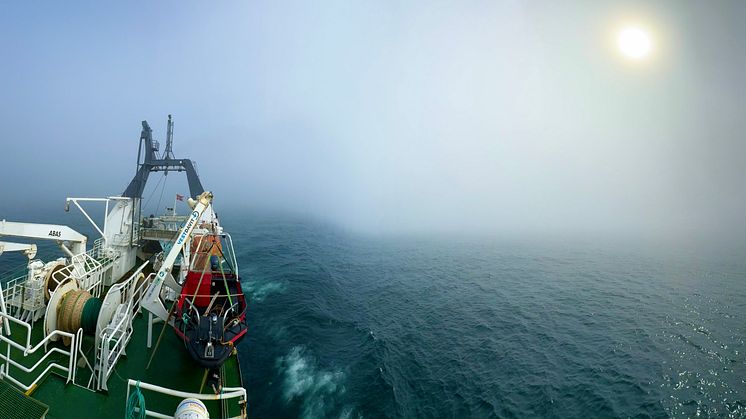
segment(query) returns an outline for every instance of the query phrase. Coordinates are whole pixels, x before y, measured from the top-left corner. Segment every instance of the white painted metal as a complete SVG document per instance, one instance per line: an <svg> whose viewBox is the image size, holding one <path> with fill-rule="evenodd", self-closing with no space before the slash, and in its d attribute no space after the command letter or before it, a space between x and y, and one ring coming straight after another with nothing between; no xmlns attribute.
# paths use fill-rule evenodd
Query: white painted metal
<svg viewBox="0 0 746 419"><path fill-rule="evenodd" d="M102 237L103 243L100 254L95 257L105 257L114 260L109 274L104 279L103 285L110 286L118 278L122 277L136 263L137 245L139 238L137 231L137 222L133 223L133 216L139 200L127 197L113 196L105 198L67 198L65 210L69 210L69 203L74 204ZM103 226L95 222L80 204L85 202L100 202L105 203Z"/></svg>
<svg viewBox="0 0 746 419"><path fill-rule="evenodd" d="M4 316L9 316L6 305L4 293L2 289L2 285L0 283L0 313ZM8 319L5 317L3 317L3 330L7 336L11 334L11 332ZM2 372L2 368L0 368L0 375ZM9 347L8 350L9 353Z"/></svg>
<svg viewBox="0 0 746 419"><path fill-rule="evenodd" d="M5 335L0 334L0 341L6 342L7 348L6 354L0 354L0 361L4 362L0 369L0 375L3 379L7 379L12 382L25 391L35 387L42 378L53 368L61 371L67 373L66 378L67 382L72 381L75 373L74 369L75 359L74 353L77 346L77 335L57 330L33 346L31 346L31 325L0 311L0 316L3 320L12 322L22 327L26 330L26 340L25 345L19 344ZM44 348L45 354L33 365L29 367L22 364L11 358L10 353L11 346L23 352L22 360L32 355L41 348ZM19 381L10 374L10 365L28 373L35 371L38 367L46 365L46 368L38 374L30 384L25 384ZM51 340L59 339L61 337L66 337L71 339L71 348L69 351L58 348L46 349L47 343ZM69 358L67 366L61 365L54 362L49 362L48 358L55 353L59 353Z"/></svg>
<svg viewBox="0 0 746 419"><path fill-rule="evenodd" d="M69 209L69 203L72 201L85 217L92 225L101 235L106 240L106 235L104 231L103 232L97 223L95 223L79 202L105 202L106 206L104 223L104 230L106 225L106 218L108 215L108 206L109 200L105 198L71 198L67 197L65 210L68 211Z"/></svg>
<svg viewBox="0 0 746 419"><path fill-rule="evenodd" d="M124 401L129 401L130 389L137 386L142 390L151 391L181 399L192 398L204 401L212 401L217 400L222 401L226 401L237 398L236 402L241 406L241 410L245 413L244 407L247 400L247 393L245 388L239 387L226 387L218 394L189 393L155 385L131 379L128 379L127 388L127 396ZM146 415L150 417L170 419L174 418L173 413L167 414L146 410ZM246 416L238 416L234 418L240 418Z"/></svg>
<svg viewBox="0 0 746 419"><path fill-rule="evenodd" d="M24 252L27 257L30 260L34 258L37 252L37 248L35 244L31 244L8 242L0 241L0 255L4 252L19 251Z"/></svg>
<svg viewBox="0 0 746 419"><path fill-rule="evenodd" d="M107 382L114 370L118 361L125 353L126 347L132 336L132 324L134 317L140 310L143 295L153 277L152 273L140 283L141 271L150 263L146 261L127 279L112 286L107 295L102 305L102 312L108 310L108 314L100 314L96 332L95 347L96 351L93 382L88 385L95 390L107 390Z"/></svg>
<svg viewBox="0 0 746 419"><path fill-rule="evenodd" d="M85 252L87 239L84 235L67 226L61 225L33 223L13 222L2 220L0 222L0 236L10 236L32 238L56 241L65 250L64 242L69 241L72 245L72 249L68 250L75 254Z"/></svg>
<svg viewBox="0 0 746 419"><path fill-rule="evenodd" d="M24 321L30 322L33 327L35 321L43 317L45 310L45 281L50 271L45 270L46 266L41 260L35 260L29 262L27 269L28 273L25 282L22 283L20 298L13 302L17 304L16 317ZM56 263L54 262L48 265Z"/></svg>
<svg viewBox="0 0 746 419"><path fill-rule="evenodd" d="M80 289L77 282L72 279L68 279L64 283L60 284L52 294L46 308L44 323L44 328L45 336L50 337L52 341L56 341L60 337L55 332L59 331L57 328L57 311L63 296L69 292Z"/></svg>
<svg viewBox="0 0 746 419"><path fill-rule="evenodd" d="M123 197L110 197L111 202L110 211L106 217L104 231L106 234L106 247L104 251L112 255L116 255L116 259L111 271L111 276L105 283L106 286L111 286L115 280L123 276L135 265L139 242L138 221L133 222L133 218L136 213L136 209L139 204L139 199L135 199Z"/></svg>
<svg viewBox="0 0 746 419"><path fill-rule="evenodd" d="M198 221L210 204L213 197L212 192L206 191L199 196L192 212L184 226L181 230L169 253L166 257L153 282L148 289L143 302L143 306L157 317L165 321L170 316L160 296L161 290L164 284L173 290L180 291L180 286L175 280L170 272L177 257L188 240Z"/></svg>

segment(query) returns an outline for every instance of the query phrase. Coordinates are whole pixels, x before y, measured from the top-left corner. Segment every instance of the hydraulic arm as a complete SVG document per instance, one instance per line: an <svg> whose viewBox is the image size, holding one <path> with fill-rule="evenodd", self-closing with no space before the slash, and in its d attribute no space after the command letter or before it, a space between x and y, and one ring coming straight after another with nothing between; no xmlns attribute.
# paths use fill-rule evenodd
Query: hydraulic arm
<svg viewBox="0 0 746 419"><path fill-rule="evenodd" d="M177 257L187 242L199 220L204 212L209 206L213 198L212 192L204 191L197 199L196 204L189 218L181 229L174 244L162 264L152 283L149 287L143 299L142 306L159 318L165 321L168 319L169 314L160 296L160 292L164 284L178 292L181 292L181 287L172 276L171 271Z"/></svg>
<svg viewBox="0 0 746 419"><path fill-rule="evenodd" d="M35 244L17 243L0 241L0 255L4 252L17 251L25 252L24 253L28 258L30 260L34 258L37 252L37 248Z"/></svg>
<svg viewBox="0 0 746 419"><path fill-rule="evenodd" d="M14 222L0 220L0 236L10 236L50 240L55 240L63 250L71 257L74 255L85 252L87 239L84 235L67 226L61 225L30 223ZM70 242L72 248L68 249L63 242Z"/></svg>

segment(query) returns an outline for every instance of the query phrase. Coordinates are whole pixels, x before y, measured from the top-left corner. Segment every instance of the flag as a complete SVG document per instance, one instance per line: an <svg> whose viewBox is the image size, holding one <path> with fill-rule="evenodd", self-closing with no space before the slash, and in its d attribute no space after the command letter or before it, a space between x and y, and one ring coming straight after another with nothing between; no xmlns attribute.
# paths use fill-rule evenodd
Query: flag
<svg viewBox="0 0 746 419"><path fill-rule="evenodd" d="M185 200L184 199L184 196L179 194L176 194L176 200L181 201Z"/></svg>

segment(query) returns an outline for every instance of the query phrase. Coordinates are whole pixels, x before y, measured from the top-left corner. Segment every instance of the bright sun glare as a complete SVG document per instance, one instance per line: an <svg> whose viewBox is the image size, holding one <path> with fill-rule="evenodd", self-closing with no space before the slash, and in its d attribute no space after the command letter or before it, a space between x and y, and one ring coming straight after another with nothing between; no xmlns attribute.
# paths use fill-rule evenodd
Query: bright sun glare
<svg viewBox="0 0 746 419"><path fill-rule="evenodd" d="M638 27L631 26L625 28L620 31L617 37L617 44L621 53L626 57L635 60L640 60L648 56L652 48L652 42L649 33Z"/></svg>

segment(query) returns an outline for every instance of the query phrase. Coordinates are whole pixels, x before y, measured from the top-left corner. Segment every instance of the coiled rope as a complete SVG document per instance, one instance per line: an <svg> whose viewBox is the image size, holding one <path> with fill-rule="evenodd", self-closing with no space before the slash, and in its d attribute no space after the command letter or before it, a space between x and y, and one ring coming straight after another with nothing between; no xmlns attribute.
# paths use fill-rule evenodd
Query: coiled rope
<svg viewBox="0 0 746 419"><path fill-rule="evenodd" d="M58 306L57 319L57 329L71 333L76 333L79 328L83 328L84 333L90 335L95 334L97 322L102 303L100 299L92 297L90 293L84 290L74 290L65 294ZM64 343L69 345L68 338L63 338Z"/></svg>
<svg viewBox="0 0 746 419"><path fill-rule="evenodd" d="M128 419L146 419L146 414L145 399L140 389L140 382L139 379L133 392L128 399L125 418Z"/></svg>

